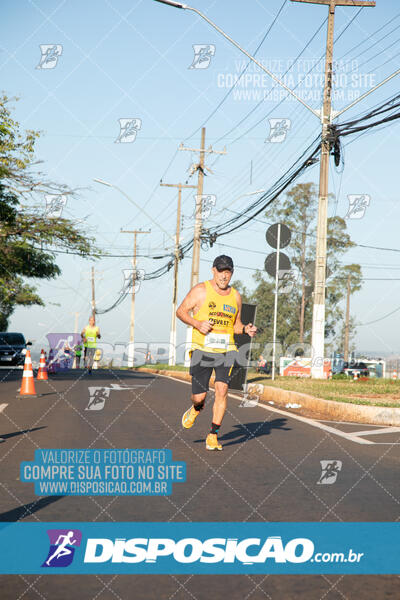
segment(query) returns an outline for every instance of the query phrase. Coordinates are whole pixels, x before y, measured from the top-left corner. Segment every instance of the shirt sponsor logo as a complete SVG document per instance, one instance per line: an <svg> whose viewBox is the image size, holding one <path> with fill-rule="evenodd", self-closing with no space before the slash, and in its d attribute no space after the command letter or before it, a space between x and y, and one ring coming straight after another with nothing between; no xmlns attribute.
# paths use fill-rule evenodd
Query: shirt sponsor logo
<svg viewBox="0 0 400 600"><path fill-rule="evenodd" d="M230 325L230 321L229 320L225 320L221 319L210 318L209 320L215 325L229 326Z"/></svg>
<svg viewBox="0 0 400 600"><path fill-rule="evenodd" d="M236 309L233 306L226 304L223 305L223 310L228 312L234 314L236 313Z"/></svg>
<svg viewBox="0 0 400 600"><path fill-rule="evenodd" d="M231 319L234 317L230 314L228 314L224 312L218 311L219 312L211 311L209 313L210 318L211 317L222 317Z"/></svg>

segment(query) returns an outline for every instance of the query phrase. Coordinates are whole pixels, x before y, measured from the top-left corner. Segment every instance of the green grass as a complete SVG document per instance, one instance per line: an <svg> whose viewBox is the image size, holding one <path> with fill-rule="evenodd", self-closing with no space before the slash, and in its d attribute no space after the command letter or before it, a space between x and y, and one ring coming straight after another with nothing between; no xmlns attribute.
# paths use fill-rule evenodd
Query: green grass
<svg viewBox="0 0 400 600"><path fill-rule="evenodd" d="M362 405L367 405L393 407L400 407L400 381L393 381L386 379L370 379L367 381L358 381L354 383L352 379L344 380L313 380L306 378L284 377L277 377L274 382L269 378L261 375L252 370L249 375L247 380L287 390L304 393L319 398L341 402L352 403Z"/></svg>
<svg viewBox="0 0 400 600"><path fill-rule="evenodd" d="M312 380L308 378L282 377L276 377L274 382L268 377L258 373L253 369L249 369L248 382L256 382L264 385L307 394L315 397L339 402L386 407L400 407L400 381L394 381L386 379L372 379L354 382L351 378L347 379L327 380ZM182 365L170 366L164 362L152 365L144 365L138 368L149 368L153 369L188 372L188 368Z"/></svg>

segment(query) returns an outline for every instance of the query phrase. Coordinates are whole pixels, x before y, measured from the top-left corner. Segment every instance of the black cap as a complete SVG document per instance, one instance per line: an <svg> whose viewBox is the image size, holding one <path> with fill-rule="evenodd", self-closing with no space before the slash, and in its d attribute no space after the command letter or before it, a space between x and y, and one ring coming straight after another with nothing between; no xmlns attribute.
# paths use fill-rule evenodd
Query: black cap
<svg viewBox="0 0 400 600"><path fill-rule="evenodd" d="M228 270L233 271L234 269L232 258L226 255L220 255L214 259L213 266L214 267L219 271Z"/></svg>

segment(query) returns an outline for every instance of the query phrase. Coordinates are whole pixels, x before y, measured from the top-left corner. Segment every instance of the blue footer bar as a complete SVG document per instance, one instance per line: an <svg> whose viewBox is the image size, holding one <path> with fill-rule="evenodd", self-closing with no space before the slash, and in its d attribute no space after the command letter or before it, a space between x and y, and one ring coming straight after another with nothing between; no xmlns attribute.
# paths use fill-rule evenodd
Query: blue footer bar
<svg viewBox="0 0 400 600"><path fill-rule="evenodd" d="M400 574L400 523L329 523L201 522L150 523L142 522L100 523L78 522L22 523L0 523L0 545L1 551L0 574L130 574L182 574L186 573L217 574L271 573L280 574Z"/></svg>

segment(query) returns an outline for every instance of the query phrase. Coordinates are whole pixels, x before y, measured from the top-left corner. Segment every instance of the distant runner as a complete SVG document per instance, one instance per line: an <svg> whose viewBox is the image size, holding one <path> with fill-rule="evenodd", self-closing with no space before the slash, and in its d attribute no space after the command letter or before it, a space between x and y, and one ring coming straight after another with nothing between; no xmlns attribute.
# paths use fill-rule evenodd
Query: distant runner
<svg viewBox="0 0 400 600"><path fill-rule="evenodd" d="M82 342L78 342L74 347L75 357L75 368L77 368L77 370L80 366L80 362L82 354L83 346Z"/></svg>
<svg viewBox="0 0 400 600"><path fill-rule="evenodd" d="M256 336L257 328L251 323L244 326L241 320L242 301L239 292L229 285L234 270L232 258L223 254L214 259L212 270L214 279L200 283L192 288L179 307L176 314L181 321L193 327L192 337L190 373L192 377L192 405L182 416L182 425L186 428L192 427L201 410L203 409L212 371L215 370L215 397L211 430L206 439L206 450L222 450L222 446L218 443L217 436L226 410L228 386L237 352L233 334L247 333L251 337ZM194 313L192 318L190 311Z"/></svg>
<svg viewBox="0 0 400 600"><path fill-rule="evenodd" d="M91 374L93 365L94 358L97 346L97 339L100 339L101 337L99 328L95 324L95 320L92 315L89 319L89 324L82 330L81 335L85 349L84 360L85 365L88 370L88 374Z"/></svg>

